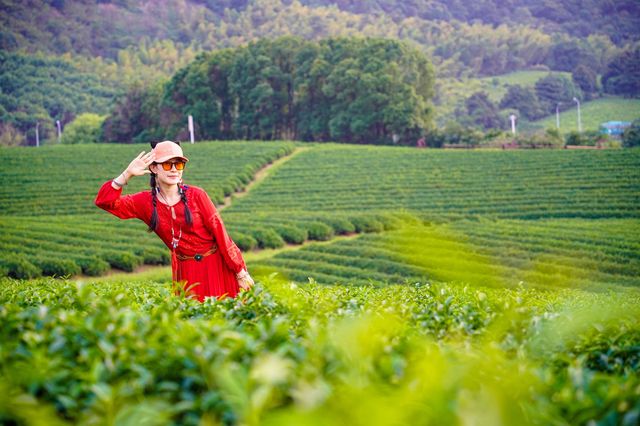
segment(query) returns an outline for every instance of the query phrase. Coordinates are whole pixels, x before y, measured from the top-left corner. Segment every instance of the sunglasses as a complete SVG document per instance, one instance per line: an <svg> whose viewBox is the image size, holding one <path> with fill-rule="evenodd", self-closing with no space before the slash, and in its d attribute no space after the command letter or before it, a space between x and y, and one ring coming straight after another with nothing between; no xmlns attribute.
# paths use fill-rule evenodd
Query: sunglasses
<svg viewBox="0 0 640 426"><path fill-rule="evenodd" d="M168 162L159 163L165 171L169 171L171 170L174 165L176 169L176 170L180 171L184 169L185 165L185 162L181 161L175 162L166 161Z"/></svg>

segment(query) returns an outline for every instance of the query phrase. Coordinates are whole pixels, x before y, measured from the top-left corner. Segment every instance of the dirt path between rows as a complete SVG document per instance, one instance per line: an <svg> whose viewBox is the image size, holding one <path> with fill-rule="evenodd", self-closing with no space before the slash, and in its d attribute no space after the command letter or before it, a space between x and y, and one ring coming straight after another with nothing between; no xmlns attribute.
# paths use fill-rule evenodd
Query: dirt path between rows
<svg viewBox="0 0 640 426"><path fill-rule="evenodd" d="M268 176L275 169L287 162L300 153L311 149L311 147L297 147L289 154L280 158L269 164L268 164L257 171L253 178L242 191L236 192L225 198L223 204L216 206L219 211L231 205L233 200L246 196L254 186L258 184L268 177Z"/></svg>

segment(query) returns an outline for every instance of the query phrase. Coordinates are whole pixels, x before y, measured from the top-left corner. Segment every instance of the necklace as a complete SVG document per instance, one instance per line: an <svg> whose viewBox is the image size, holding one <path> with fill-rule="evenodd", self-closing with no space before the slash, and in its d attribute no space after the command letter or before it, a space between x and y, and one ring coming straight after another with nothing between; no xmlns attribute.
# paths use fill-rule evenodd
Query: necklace
<svg viewBox="0 0 640 426"><path fill-rule="evenodd" d="M167 200L158 187L156 189L157 192L165 202L166 206L171 210L171 232L172 240L171 245L174 251L178 246L180 240L182 236L182 230L180 224L178 237L175 236L174 226L173 222L177 219L174 208L173 206L169 206L169 204Z"/></svg>

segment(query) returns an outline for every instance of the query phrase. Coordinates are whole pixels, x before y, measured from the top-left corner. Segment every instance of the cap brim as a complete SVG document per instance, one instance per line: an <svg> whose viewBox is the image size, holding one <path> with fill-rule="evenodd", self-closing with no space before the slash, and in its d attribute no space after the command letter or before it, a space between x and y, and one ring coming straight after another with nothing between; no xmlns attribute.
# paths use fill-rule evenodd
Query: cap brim
<svg viewBox="0 0 640 426"><path fill-rule="evenodd" d="M180 156L173 156L169 155L171 156L160 157L162 158L156 158L154 161L157 163L162 163L172 159L180 159L184 161L184 162L188 162L189 161L186 157Z"/></svg>

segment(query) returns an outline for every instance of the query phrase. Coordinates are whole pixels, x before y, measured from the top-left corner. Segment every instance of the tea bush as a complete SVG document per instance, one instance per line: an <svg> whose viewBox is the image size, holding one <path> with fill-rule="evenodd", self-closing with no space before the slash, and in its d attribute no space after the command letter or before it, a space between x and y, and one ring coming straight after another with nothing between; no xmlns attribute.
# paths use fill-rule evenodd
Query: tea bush
<svg viewBox="0 0 640 426"><path fill-rule="evenodd" d="M633 424L637 418L640 383L638 358L640 354L640 293L634 289L621 292L593 293L571 290L540 291L521 286L513 289L472 288L425 281L383 287L298 284L270 275L236 299L197 301L174 294L170 286L149 282L121 282L86 284L47 279L31 281L0 280L0 391L0 419L5 423L34 424L102 423L112 421L160 424L351 424L362 425L409 424L456 424L477 421L483 424Z"/></svg>

